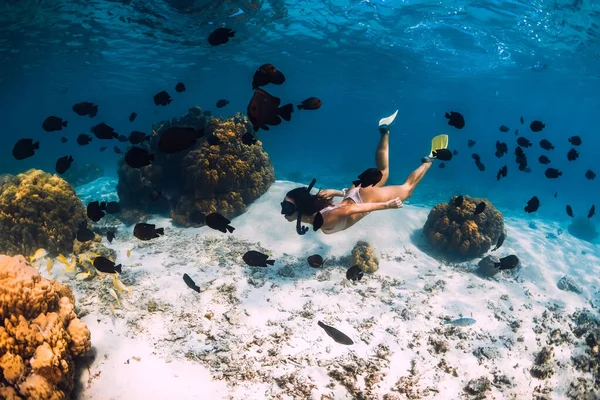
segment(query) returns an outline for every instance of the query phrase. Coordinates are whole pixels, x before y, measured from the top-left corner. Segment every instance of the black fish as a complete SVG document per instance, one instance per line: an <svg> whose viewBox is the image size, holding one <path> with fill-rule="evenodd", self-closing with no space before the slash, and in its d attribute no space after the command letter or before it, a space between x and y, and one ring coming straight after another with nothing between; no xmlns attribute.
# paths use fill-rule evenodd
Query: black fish
<svg viewBox="0 0 600 400"><path fill-rule="evenodd" d="M468 142L468 147L471 148L476 144L476 141L469 139Z"/></svg>
<svg viewBox="0 0 600 400"><path fill-rule="evenodd" d="M552 168L548 168L545 172L545 176L548 178L557 178L562 175L562 172L561 172L556 169Z"/></svg>
<svg viewBox="0 0 600 400"><path fill-rule="evenodd" d="M442 163L439 164L439 168L440 168L444 169L446 166L446 164L442 162Z"/></svg>
<svg viewBox="0 0 600 400"><path fill-rule="evenodd" d="M162 92L157 93L153 98L155 105L159 105L166 106L172 102L172 99L169 94L165 91L160 91Z"/></svg>
<svg viewBox="0 0 600 400"><path fill-rule="evenodd" d="M321 100L315 97L311 97L307 99L303 101L302 101L300 105L296 105L299 110L305 109L306 110L315 110L320 108L322 104Z"/></svg>
<svg viewBox="0 0 600 400"><path fill-rule="evenodd" d="M369 168L363 172L358 176L358 180L353 181L353 185L358 187L359 185L364 188L370 186L374 186L379 183L382 178L382 172L376 168Z"/></svg>
<svg viewBox="0 0 600 400"><path fill-rule="evenodd" d="M88 203L87 208L87 214L88 218L94 222L97 222L106 215L103 211L105 209L106 205L104 202L100 203L97 201L92 202Z"/></svg>
<svg viewBox="0 0 600 400"><path fill-rule="evenodd" d="M207 110L205 112L204 110L202 114L207 117L210 117L212 115L211 111Z"/></svg>
<svg viewBox="0 0 600 400"><path fill-rule="evenodd" d="M455 154L455 157L458 153L458 152L455 148L452 152L454 156Z"/></svg>
<svg viewBox="0 0 600 400"><path fill-rule="evenodd" d="M128 141L128 137L124 135L118 135L117 138L118 141L121 142L126 142Z"/></svg>
<svg viewBox="0 0 600 400"><path fill-rule="evenodd" d="M72 110L80 116L84 116L87 115L91 118L95 117L97 114L98 110L98 106L93 104L94 103L86 102L76 103L72 108Z"/></svg>
<svg viewBox="0 0 600 400"><path fill-rule="evenodd" d="M465 121L463 115L458 112L451 111L450 113L445 112L445 118L449 119L448 124L449 125L454 127L458 129L462 129L465 125Z"/></svg>
<svg viewBox="0 0 600 400"><path fill-rule="evenodd" d="M522 124L524 124L524 119L522 115L520 118L521 125Z"/></svg>
<svg viewBox="0 0 600 400"><path fill-rule="evenodd" d="M246 145L252 145L256 143L257 141L257 140L250 132L246 132L241 138L242 139L242 143Z"/></svg>
<svg viewBox="0 0 600 400"><path fill-rule="evenodd" d="M542 139L540 142L540 147L543 149L548 150L552 150L554 149L554 145L553 147L552 143L545 139Z"/></svg>
<svg viewBox="0 0 600 400"><path fill-rule="evenodd" d="M319 268L323 266L325 264L326 260L323 259L321 255L316 254L308 257L307 260L308 264L313 268Z"/></svg>
<svg viewBox="0 0 600 400"><path fill-rule="evenodd" d="M125 156L125 161L130 167L135 168L141 168L150 165L154 158L154 154L150 154L147 150L137 147L133 147L128 150Z"/></svg>
<svg viewBox="0 0 600 400"><path fill-rule="evenodd" d="M495 246L491 251L495 251L502 246L503 243L506 237L506 235L504 231L500 234L500 235Z"/></svg>
<svg viewBox="0 0 600 400"><path fill-rule="evenodd" d="M523 147L527 148L532 146L532 144L529 140L524 137L519 137L517 140L518 145Z"/></svg>
<svg viewBox="0 0 600 400"><path fill-rule="evenodd" d="M588 217L588 219L593 217L595 214L595 205L592 205L588 213L587 219Z"/></svg>
<svg viewBox="0 0 600 400"><path fill-rule="evenodd" d="M151 139L150 135L146 135L145 133L138 131L132 131L130 134L128 139L131 144L138 144L142 143Z"/></svg>
<svg viewBox="0 0 600 400"><path fill-rule="evenodd" d="M507 144L503 142L497 141L496 144L496 152L495 154L497 158L500 158L508 152L508 148Z"/></svg>
<svg viewBox="0 0 600 400"><path fill-rule="evenodd" d="M161 235L164 235L164 228L155 228L155 224L137 223L134 228L133 235L140 240L147 241L152 239L157 238Z"/></svg>
<svg viewBox="0 0 600 400"><path fill-rule="evenodd" d="M472 157L475 161L479 161L481 158L477 153L473 153L472 156Z"/></svg>
<svg viewBox="0 0 600 400"><path fill-rule="evenodd" d="M175 88L176 92L181 93L185 91L186 91L186 87L184 83L180 82L176 84Z"/></svg>
<svg viewBox="0 0 600 400"><path fill-rule="evenodd" d="M205 216L205 222L210 228L226 233L228 231L231 233L236 229L230 225L231 221L226 218L218 213L211 213Z"/></svg>
<svg viewBox="0 0 600 400"><path fill-rule="evenodd" d="M516 267L519 263L519 258L515 255L510 255L499 259L501 260L498 262L494 263L494 267L499 268L499 270L503 270L512 269Z"/></svg>
<svg viewBox="0 0 600 400"><path fill-rule="evenodd" d="M115 265L115 263L107 258L103 256L99 256L93 259L93 263L94 267L99 271L104 273L113 274L117 272L120 274L122 273L121 264Z"/></svg>
<svg viewBox="0 0 600 400"><path fill-rule="evenodd" d="M530 127L531 131L536 132L538 132L544 129L545 128L545 124L540 121L536 120L530 124Z"/></svg>
<svg viewBox="0 0 600 400"><path fill-rule="evenodd" d="M506 133L504 132L508 132L510 130L507 126L503 125L502 124L499 128L500 131Z"/></svg>
<svg viewBox="0 0 600 400"><path fill-rule="evenodd" d="M206 217L201 211L196 209L189 213L189 221L192 222L196 224L205 224L206 222Z"/></svg>
<svg viewBox="0 0 600 400"><path fill-rule="evenodd" d="M482 201L476 206L474 213L474 215L476 215L482 213L486 208L486 203Z"/></svg>
<svg viewBox="0 0 600 400"><path fill-rule="evenodd" d="M516 129L514 132L514 133L517 137L519 134L519 129Z"/></svg>
<svg viewBox="0 0 600 400"><path fill-rule="evenodd" d="M285 82L285 76L275 67L271 64L267 63L260 66L256 71L253 77L252 86L253 90L266 85L270 83L277 85L279 85Z"/></svg>
<svg viewBox="0 0 600 400"><path fill-rule="evenodd" d="M184 273L183 278L184 281L188 287L197 292L200 293L200 289L199 286L197 286L190 276L186 273Z"/></svg>
<svg viewBox="0 0 600 400"><path fill-rule="evenodd" d="M149 196L152 201L156 201L160 198L161 194L161 192L160 190L152 189Z"/></svg>
<svg viewBox="0 0 600 400"><path fill-rule="evenodd" d="M574 217L572 209L573 208L569 205L567 205L566 208L566 212L568 216L572 218Z"/></svg>
<svg viewBox="0 0 600 400"><path fill-rule="evenodd" d="M484 170L485 172L486 168L484 164L479 160L475 160L477 161L475 162L478 169L483 172Z"/></svg>
<svg viewBox="0 0 600 400"><path fill-rule="evenodd" d="M461 194L454 199L453 205L456 207L460 207L463 204L464 200L463 196Z"/></svg>
<svg viewBox="0 0 600 400"><path fill-rule="evenodd" d="M579 153L577 150L573 149L572 149L568 152L567 157L569 161L574 161L579 157Z"/></svg>
<svg viewBox="0 0 600 400"><path fill-rule="evenodd" d="M99 149L100 152L103 152L108 148L105 146L101 147Z"/></svg>
<svg viewBox="0 0 600 400"><path fill-rule="evenodd" d="M76 239L81 242L85 242L94 239L95 235L93 231L87 227L87 222L82 222L84 223L81 223L76 234Z"/></svg>
<svg viewBox="0 0 600 400"><path fill-rule="evenodd" d="M247 108L247 114L251 123L252 123L254 131L258 131L259 127L265 130L269 130L268 125L279 125L281 122L281 118L287 121L291 120L291 115L293 111L293 104L290 103L284 106L280 107L279 106L281 102L280 98L273 96L261 89L256 89L252 98Z"/></svg>
<svg viewBox="0 0 600 400"><path fill-rule="evenodd" d="M109 140L114 138L118 138L118 133L116 133L112 127L103 122L101 123L93 126L90 130L98 139L104 139Z"/></svg>
<svg viewBox="0 0 600 400"><path fill-rule="evenodd" d="M554 193L554 198L557 198L557 192Z"/></svg>
<svg viewBox="0 0 600 400"><path fill-rule="evenodd" d="M42 127L45 131L49 132L58 131L62 130L63 127L67 127L68 121L65 121L61 118L54 116L50 116L45 119L42 125Z"/></svg>
<svg viewBox="0 0 600 400"><path fill-rule="evenodd" d="M69 155L70 156L65 156L58 159L55 166L55 169L58 174L62 174L66 172L70 167L73 161L73 157Z"/></svg>
<svg viewBox="0 0 600 400"><path fill-rule="evenodd" d="M340 331L319 321L318 320L318 325L322 328L324 329L328 336L329 336L335 341L340 344L349 345L355 344L354 343L351 338L350 338L346 335Z"/></svg>
<svg viewBox="0 0 600 400"><path fill-rule="evenodd" d="M115 231L108 231L106 235L106 237L109 243L112 243L112 240L114 240L116 236L116 235Z"/></svg>
<svg viewBox="0 0 600 400"><path fill-rule="evenodd" d="M92 141L92 137L90 135L84 134L79 134L76 140L78 144L83 146L88 144Z"/></svg>
<svg viewBox="0 0 600 400"><path fill-rule="evenodd" d="M525 212L530 213L537 211L540 205L540 204L539 200L537 196L533 196L527 203L527 206L524 208Z"/></svg>
<svg viewBox="0 0 600 400"><path fill-rule="evenodd" d="M221 99L217 101L216 106L218 108L222 108L229 104L229 101L225 99Z"/></svg>
<svg viewBox="0 0 600 400"><path fill-rule="evenodd" d="M247 252L243 255L243 259L246 264L250 266L257 267L267 267L267 265L274 265L275 261L273 260L268 260L269 256L264 254L257 251L252 250Z"/></svg>
<svg viewBox="0 0 600 400"><path fill-rule="evenodd" d="M207 136L207 143L212 146L217 145L219 145L221 142L219 137L213 134L209 134L211 135Z"/></svg>
<svg viewBox="0 0 600 400"><path fill-rule="evenodd" d="M569 143L570 143L575 146L578 146L582 144L582 141L580 137L578 136L573 136L568 139Z"/></svg>
<svg viewBox="0 0 600 400"><path fill-rule="evenodd" d="M21 139L16 142L13 148L12 153L13 157L17 160L22 160L29 157L33 156L35 154L35 150L39 149L39 141L34 143L33 139L29 139Z"/></svg>
<svg viewBox="0 0 600 400"><path fill-rule="evenodd" d="M502 177L506 177L507 175L507 167L505 164L504 166L500 168L497 174L497 180L499 181Z"/></svg>
<svg viewBox="0 0 600 400"><path fill-rule="evenodd" d="M229 28L216 28L208 37L208 41L210 45L215 46L221 45L227 43L230 37L234 37L235 33L236 32Z"/></svg>
<svg viewBox="0 0 600 400"><path fill-rule="evenodd" d="M195 145L198 139L204 135L204 129L197 130L193 128L185 127L172 127L163 132L159 138L158 147L161 152L168 154L172 154L189 149Z"/></svg>
<svg viewBox="0 0 600 400"><path fill-rule="evenodd" d="M60 140L61 140L61 143L65 143L69 140L67 138L63 136Z"/></svg>
<svg viewBox="0 0 600 400"><path fill-rule="evenodd" d="M597 174L593 171L589 169L588 169L585 174L585 176L588 180L592 180L595 179L596 175Z"/></svg>
<svg viewBox="0 0 600 400"><path fill-rule="evenodd" d="M361 280L364 274L363 270L357 265L355 265L351 267L346 271L346 278L349 280L355 281L357 280Z"/></svg>
<svg viewBox="0 0 600 400"><path fill-rule="evenodd" d="M551 163L551 161L547 156L543 155L541 155L538 159L538 161L542 164L546 165L550 163Z"/></svg>
<svg viewBox="0 0 600 400"><path fill-rule="evenodd" d="M447 149L439 149L432 151L432 155L437 159L443 161L449 161L452 159L453 155L451 151Z"/></svg>
<svg viewBox="0 0 600 400"><path fill-rule="evenodd" d="M106 203L105 209L108 214L115 214L120 212L120 206L119 202L115 201L111 201L111 202Z"/></svg>
<svg viewBox="0 0 600 400"><path fill-rule="evenodd" d="M136 119L137 115L137 113L136 112L132 112L129 117L129 121L132 122Z"/></svg>
<svg viewBox="0 0 600 400"><path fill-rule="evenodd" d="M116 146L114 146L113 149L116 154L121 154L122 152L120 148Z"/></svg>

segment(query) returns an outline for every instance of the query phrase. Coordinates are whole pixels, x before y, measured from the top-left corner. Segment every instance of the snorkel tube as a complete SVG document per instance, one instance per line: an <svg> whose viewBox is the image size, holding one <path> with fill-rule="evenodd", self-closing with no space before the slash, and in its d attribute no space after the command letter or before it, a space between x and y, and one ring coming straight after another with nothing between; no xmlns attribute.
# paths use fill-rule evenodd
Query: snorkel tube
<svg viewBox="0 0 600 400"><path fill-rule="evenodd" d="M284 201L280 203L281 207L281 214L288 216L294 215L293 213L297 212L296 230L299 235L305 235L309 228L301 225L301 220L303 213L303 206L305 202L310 196L310 192L316 183L316 178L313 178L310 184L305 190L305 194L303 194L303 198L298 199L296 204L284 200ZM323 224L323 216L318 212L315 216L313 223L313 227L314 231L318 230Z"/></svg>
<svg viewBox="0 0 600 400"><path fill-rule="evenodd" d="M298 212L297 217L296 230L299 235L304 235L309 229L308 227L304 226L301 225L302 211L302 207L297 209ZM316 183L316 178L313 178L313 179L310 184L306 189L306 193L309 197L311 189L313 188Z"/></svg>

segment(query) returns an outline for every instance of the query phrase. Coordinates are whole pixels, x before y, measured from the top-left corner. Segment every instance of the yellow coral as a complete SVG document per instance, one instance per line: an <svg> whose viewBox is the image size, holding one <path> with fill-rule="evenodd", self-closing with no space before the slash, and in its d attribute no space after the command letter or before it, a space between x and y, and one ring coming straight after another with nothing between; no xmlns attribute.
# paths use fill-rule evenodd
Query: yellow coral
<svg viewBox="0 0 600 400"><path fill-rule="evenodd" d="M362 241L358 241L352 250L352 265L358 265L363 271L368 273L372 273L377 271L379 266L379 261L375 254L375 250L368 242Z"/></svg>

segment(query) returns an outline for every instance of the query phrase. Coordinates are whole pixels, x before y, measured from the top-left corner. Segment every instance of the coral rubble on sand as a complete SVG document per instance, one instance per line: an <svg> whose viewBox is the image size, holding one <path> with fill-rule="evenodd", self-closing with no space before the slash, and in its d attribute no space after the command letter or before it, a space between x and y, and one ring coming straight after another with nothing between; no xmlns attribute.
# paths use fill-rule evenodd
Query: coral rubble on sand
<svg viewBox="0 0 600 400"><path fill-rule="evenodd" d="M435 250L445 257L455 259L470 259L484 255L498 239L504 230L504 217L488 200L463 196L463 202L459 206L455 206L456 195L447 202L436 205L430 212L422 232ZM476 206L482 201L486 203L485 211L475 215Z"/></svg>
<svg viewBox="0 0 600 400"><path fill-rule="evenodd" d="M251 127L248 119L240 114L227 119L213 118L207 121L199 107L190 107L188 114L176 119L163 122L158 126L149 143L143 144L155 155L155 159L151 165L140 169L131 169L122 159L118 169L119 181L117 188L122 207L126 210L121 217L134 210L138 212L169 212L174 221L183 225L193 224L193 212L207 214L216 211L231 219L245 211L246 206L263 194L274 181L274 169L267 154L263 150L260 140L253 145L243 145L241 138ZM170 127L191 127L205 130L205 135L190 149L174 154L163 154L157 150L158 137ZM162 201L153 201L149 199L150 190L160 188L165 195ZM206 138L209 134L216 135L220 140L220 144L211 146L207 143Z"/></svg>
<svg viewBox="0 0 600 400"><path fill-rule="evenodd" d="M29 265L22 256L11 257L0 255L0 399L19 399L60 400L68 398L74 387L75 369L74 357L83 356L91 349L91 335L86 325L76 317L73 293L69 288L55 281L49 281L41 277L38 271Z"/></svg>
<svg viewBox="0 0 600 400"><path fill-rule="evenodd" d="M0 187L0 252L10 255L21 254L27 256L31 255L39 248L45 248L51 254L62 253L66 254L73 251L73 240L81 222L86 221L86 216L84 206L71 186L63 179L56 175L46 173L40 170L32 169L26 172L4 179Z"/></svg>
<svg viewBox="0 0 600 400"><path fill-rule="evenodd" d="M376 272L379 268L379 261L375 254L375 250L368 242L364 241L358 241L352 250L352 265L358 265L361 269L363 271L367 273L372 273Z"/></svg>

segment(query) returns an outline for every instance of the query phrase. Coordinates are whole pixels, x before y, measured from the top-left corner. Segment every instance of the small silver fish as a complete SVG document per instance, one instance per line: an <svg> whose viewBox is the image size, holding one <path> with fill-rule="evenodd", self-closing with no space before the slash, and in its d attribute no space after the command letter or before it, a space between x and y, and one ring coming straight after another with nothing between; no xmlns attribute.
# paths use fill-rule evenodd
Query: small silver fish
<svg viewBox="0 0 600 400"><path fill-rule="evenodd" d="M219 248L215 248L214 250L217 254L224 255L228 254L232 251L231 250L225 247L217 247Z"/></svg>
<svg viewBox="0 0 600 400"><path fill-rule="evenodd" d="M449 324L454 326L465 327L473 325L476 323L476 320L472 318L459 318L459 319L448 321L444 321L444 324Z"/></svg>

